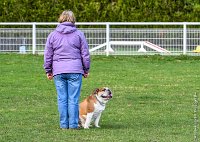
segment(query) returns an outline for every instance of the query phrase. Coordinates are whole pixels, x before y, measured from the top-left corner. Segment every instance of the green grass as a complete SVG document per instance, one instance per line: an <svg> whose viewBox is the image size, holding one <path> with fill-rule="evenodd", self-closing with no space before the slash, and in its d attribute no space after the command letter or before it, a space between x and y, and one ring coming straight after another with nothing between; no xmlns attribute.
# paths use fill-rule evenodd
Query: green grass
<svg viewBox="0 0 200 142"><path fill-rule="evenodd" d="M92 128L88 130L72 131L63 131L59 129L56 94L55 88L53 82L47 80L43 68L43 56L8 54L0 54L0 142L25 142L29 141L38 142L95 142L127 142L131 141L136 142L190 142L194 141L194 96L196 92L199 97L200 85L200 62L199 64L200 57L176 56L171 57L167 56L108 56L92 56L90 78L83 79L83 83L81 95L81 100L91 93L95 88L99 87L108 86L113 92L113 99L108 103L100 121L101 128Z"/></svg>

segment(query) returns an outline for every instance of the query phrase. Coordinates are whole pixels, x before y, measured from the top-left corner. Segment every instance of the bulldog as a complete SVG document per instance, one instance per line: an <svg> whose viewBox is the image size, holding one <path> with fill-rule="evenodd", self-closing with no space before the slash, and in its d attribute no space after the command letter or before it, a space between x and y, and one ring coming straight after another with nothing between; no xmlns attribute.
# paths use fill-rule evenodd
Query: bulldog
<svg viewBox="0 0 200 142"><path fill-rule="evenodd" d="M79 106L79 126L85 128L85 129L89 129L91 122L94 122L94 126L96 127L100 127L99 125L99 121L102 113L105 109L106 104L112 97L112 93L110 89L106 87L102 87L104 88L99 88L94 90L92 94L82 101Z"/></svg>

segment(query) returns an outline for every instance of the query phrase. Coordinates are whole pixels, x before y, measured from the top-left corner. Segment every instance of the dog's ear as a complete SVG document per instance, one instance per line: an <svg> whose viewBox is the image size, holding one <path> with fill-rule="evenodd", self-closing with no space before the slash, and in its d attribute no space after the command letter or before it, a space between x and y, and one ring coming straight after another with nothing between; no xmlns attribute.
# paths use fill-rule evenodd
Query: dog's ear
<svg viewBox="0 0 200 142"><path fill-rule="evenodd" d="M97 94L99 92L99 88L96 88L93 92L93 94Z"/></svg>

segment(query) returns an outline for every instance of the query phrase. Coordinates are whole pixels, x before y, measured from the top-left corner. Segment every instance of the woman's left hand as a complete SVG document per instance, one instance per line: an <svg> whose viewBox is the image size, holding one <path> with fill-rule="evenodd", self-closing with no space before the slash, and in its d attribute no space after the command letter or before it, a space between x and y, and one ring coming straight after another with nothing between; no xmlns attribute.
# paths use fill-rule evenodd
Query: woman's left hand
<svg viewBox="0 0 200 142"><path fill-rule="evenodd" d="M54 79L53 78L53 74L51 73L47 73L47 78L50 80Z"/></svg>

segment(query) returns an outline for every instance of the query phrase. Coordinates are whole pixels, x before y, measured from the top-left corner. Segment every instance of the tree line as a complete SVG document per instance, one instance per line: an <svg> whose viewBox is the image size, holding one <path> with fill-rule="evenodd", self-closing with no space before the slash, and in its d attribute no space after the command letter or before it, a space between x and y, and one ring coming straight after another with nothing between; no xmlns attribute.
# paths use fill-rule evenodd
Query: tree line
<svg viewBox="0 0 200 142"><path fill-rule="evenodd" d="M0 22L56 22L60 13L64 10L68 10L69 9L73 11L76 17L76 22L186 22L200 22L200 0L0 0Z"/></svg>

